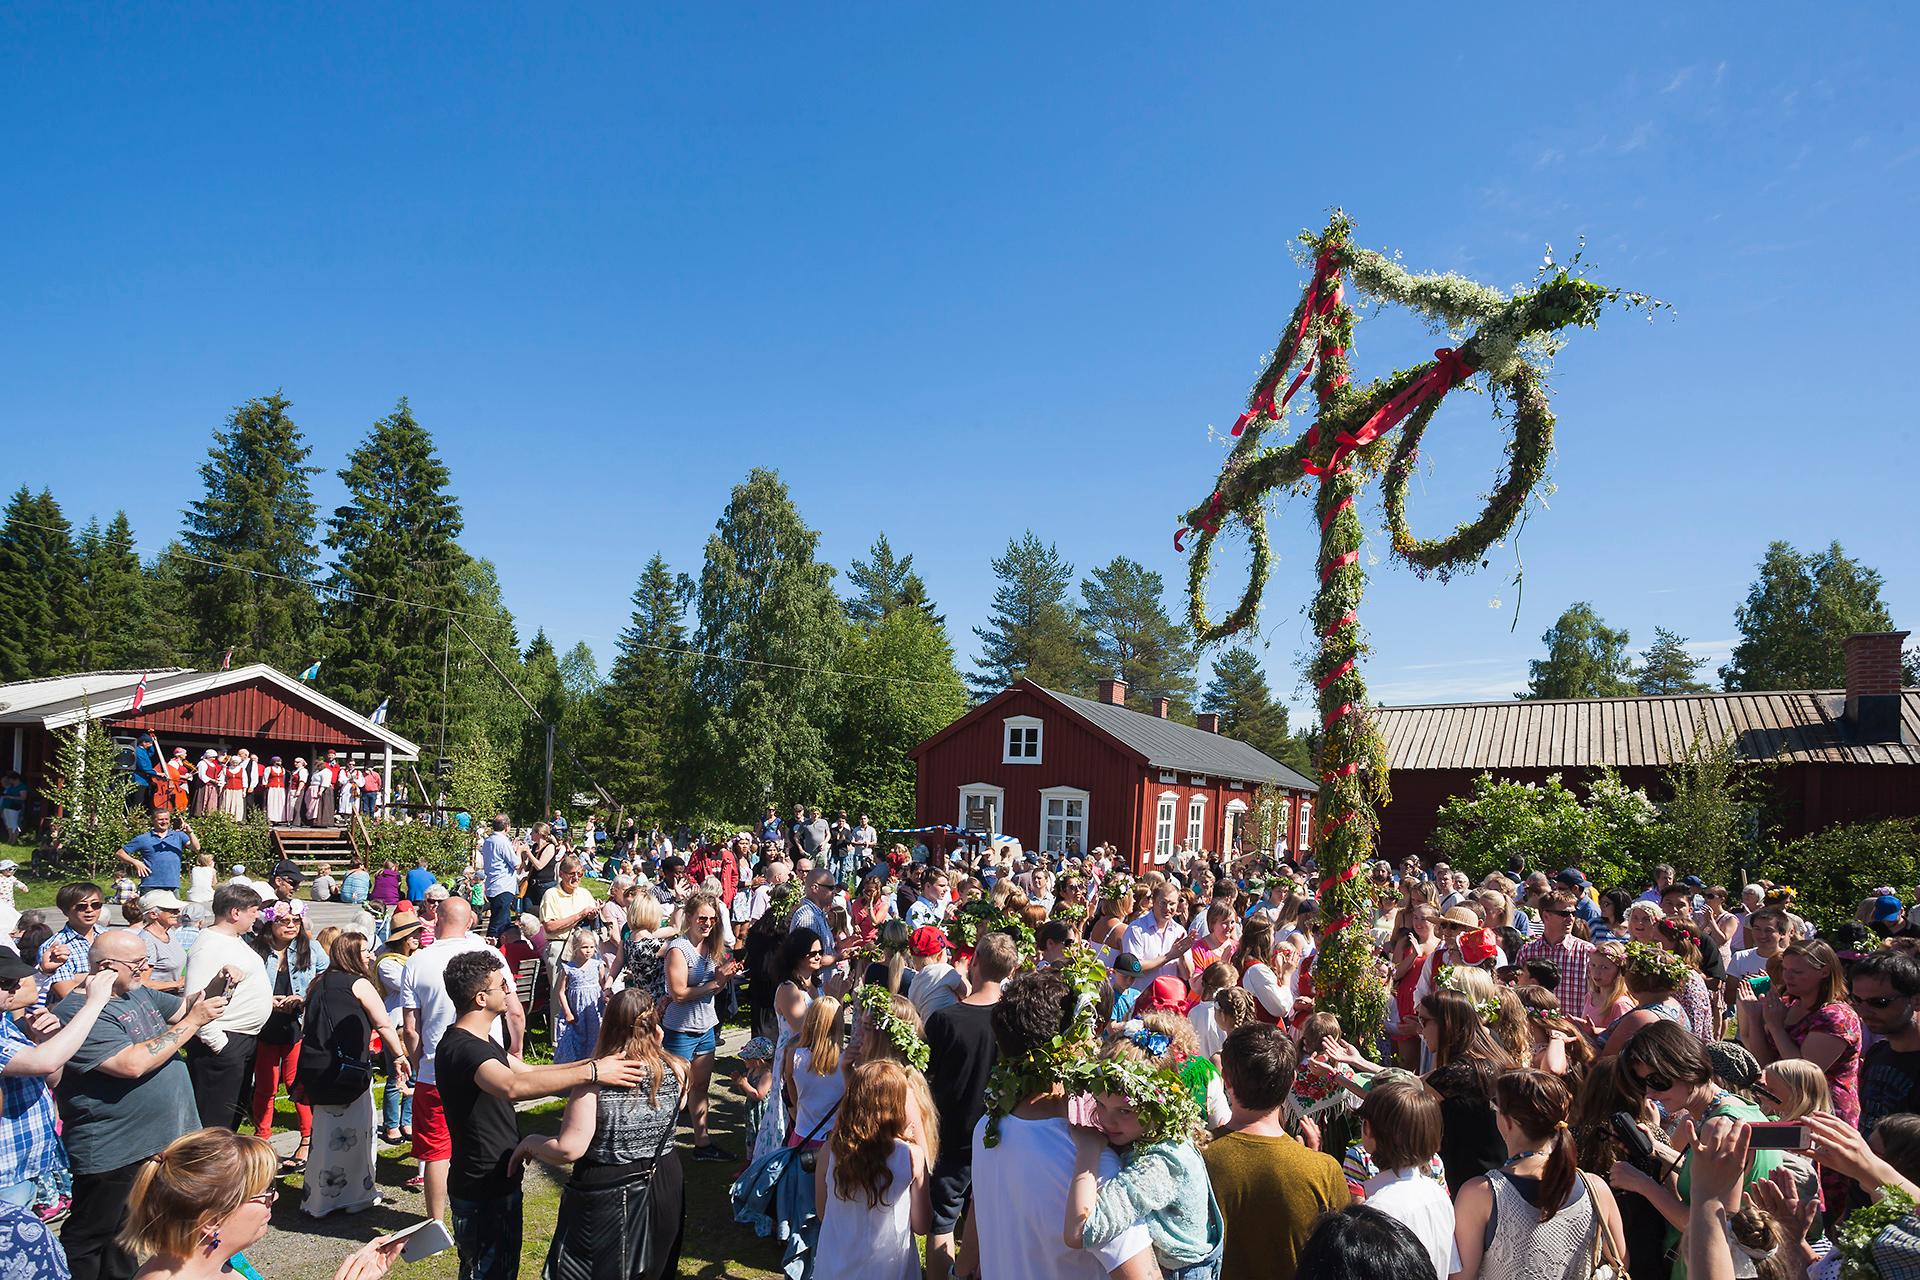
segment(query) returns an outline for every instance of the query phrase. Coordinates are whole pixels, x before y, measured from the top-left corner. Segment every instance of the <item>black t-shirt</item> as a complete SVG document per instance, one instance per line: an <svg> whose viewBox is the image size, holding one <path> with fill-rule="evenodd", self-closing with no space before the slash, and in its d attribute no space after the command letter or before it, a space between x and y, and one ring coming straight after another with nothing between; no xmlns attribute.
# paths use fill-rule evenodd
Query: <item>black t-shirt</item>
<svg viewBox="0 0 1920 1280"><path fill-rule="evenodd" d="M477 1083L477 1072L486 1061L508 1062L504 1048L490 1038L481 1038L454 1025L445 1032L435 1054L435 1072L452 1146L447 1193L455 1199L482 1201L504 1198L516 1189L517 1180L506 1173L509 1159L520 1139L513 1105L488 1093Z"/></svg>
<svg viewBox="0 0 1920 1280"><path fill-rule="evenodd" d="M1920 1051L1896 1051L1885 1041L1876 1044L1866 1053L1859 1076L1859 1091L1861 1111L1859 1127L1863 1136L1870 1135L1875 1125L1887 1116L1899 1113L1920 1111Z"/></svg>
<svg viewBox="0 0 1920 1280"><path fill-rule="evenodd" d="M985 1110L984 1089L998 1053L991 1023L992 1006L961 1003L940 1009L925 1023L930 1052L928 1086L939 1115L941 1163L951 1165L970 1165L973 1130Z"/></svg>

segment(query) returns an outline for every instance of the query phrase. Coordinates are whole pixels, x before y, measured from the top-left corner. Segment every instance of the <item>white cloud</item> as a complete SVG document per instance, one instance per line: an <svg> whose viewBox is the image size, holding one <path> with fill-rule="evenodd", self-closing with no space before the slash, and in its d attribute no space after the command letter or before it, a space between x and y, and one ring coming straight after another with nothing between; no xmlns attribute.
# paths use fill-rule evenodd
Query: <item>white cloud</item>
<svg viewBox="0 0 1920 1280"><path fill-rule="evenodd" d="M1691 79L1694 73L1694 68L1690 66L1679 69L1673 74L1661 91L1664 94L1672 94L1684 88ZM1724 68L1724 63L1720 65Z"/></svg>

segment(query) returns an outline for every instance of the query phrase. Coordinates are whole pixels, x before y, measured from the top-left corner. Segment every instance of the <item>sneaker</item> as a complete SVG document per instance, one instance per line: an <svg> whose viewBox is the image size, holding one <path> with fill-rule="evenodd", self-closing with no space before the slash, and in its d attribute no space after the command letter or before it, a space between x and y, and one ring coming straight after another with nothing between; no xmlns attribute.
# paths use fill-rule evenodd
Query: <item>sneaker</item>
<svg viewBox="0 0 1920 1280"><path fill-rule="evenodd" d="M692 1148L692 1158L699 1161L718 1162L731 1162L736 1160L737 1156L714 1143L710 1143L706 1145L697 1145Z"/></svg>

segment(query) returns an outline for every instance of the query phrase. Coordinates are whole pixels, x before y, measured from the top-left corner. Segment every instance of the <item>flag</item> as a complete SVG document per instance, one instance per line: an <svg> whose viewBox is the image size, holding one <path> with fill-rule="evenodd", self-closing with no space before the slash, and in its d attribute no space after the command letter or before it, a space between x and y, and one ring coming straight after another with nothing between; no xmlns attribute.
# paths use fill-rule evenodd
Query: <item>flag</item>
<svg viewBox="0 0 1920 1280"><path fill-rule="evenodd" d="M316 661L299 675L299 680L308 681L316 679L319 673L321 666L321 661Z"/></svg>
<svg viewBox="0 0 1920 1280"><path fill-rule="evenodd" d="M147 691L148 675L144 671L134 690L130 711L137 712L142 708Z"/></svg>
<svg viewBox="0 0 1920 1280"><path fill-rule="evenodd" d="M371 723L377 726L385 724L387 720L390 698L385 698L373 712L371 718Z"/></svg>
<svg viewBox="0 0 1920 1280"><path fill-rule="evenodd" d="M232 658L235 650L229 646L225 651L219 668L224 671L230 669Z"/></svg>

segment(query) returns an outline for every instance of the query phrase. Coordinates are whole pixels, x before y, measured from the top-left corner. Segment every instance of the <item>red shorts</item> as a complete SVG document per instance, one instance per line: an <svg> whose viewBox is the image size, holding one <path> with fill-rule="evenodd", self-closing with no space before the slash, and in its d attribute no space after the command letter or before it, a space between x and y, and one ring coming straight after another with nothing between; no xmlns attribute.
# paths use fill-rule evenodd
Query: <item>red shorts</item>
<svg viewBox="0 0 1920 1280"><path fill-rule="evenodd" d="M412 1155L420 1161L447 1161L451 1155L451 1139L439 1091L434 1084L415 1083L413 1096Z"/></svg>

